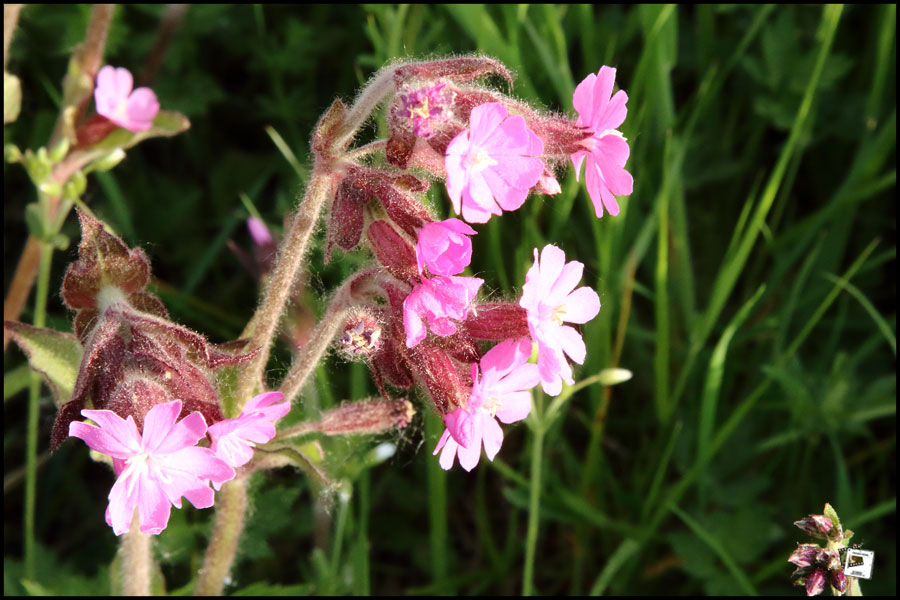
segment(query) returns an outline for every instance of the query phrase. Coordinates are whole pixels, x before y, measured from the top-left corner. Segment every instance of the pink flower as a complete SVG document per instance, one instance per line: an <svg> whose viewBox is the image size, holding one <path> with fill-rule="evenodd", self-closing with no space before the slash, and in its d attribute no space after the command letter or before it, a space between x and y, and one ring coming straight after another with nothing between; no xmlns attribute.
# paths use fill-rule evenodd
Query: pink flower
<svg viewBox="0 0 900 600"><path fill-rule="evenodd" d="M97 113L107 118L114 123L133 132L143 131L151 128L155 117L159 110L160 106L155 94L150 88L141 87L132 91L133 85L133 79L131 73L125 68L116 68L108 65L99 70L97 77L97 83L94 95Z"/></svg>
<svg viewBox="0 0 900 600"><path fill-rule="evenodd" d="M197 442L205 436L208 428L200 412L193 412L176 424L182 405L181 400L155 405L145 416L142 434L138 432L134 419L130 416L125 420L110 410L82 410L81 414L97 423L99 427L80 422L69 423L69 435L82 439L90 448L112 457L117 479L110 492L106 520L117 536L130 530L135 507L138 511L141 533L159 534L167 525L172 505L181 509L181 496L186 497L197 509L213 506L214 492L209 486L210 479L218 485L235 477L235 471L208 448L196 447Z"/></svg>
<svg viewBox="0 0 900 600"><path fill-rule="evenodd" d="M408 121L415 136L427 138L433 134L432 125L448 120L449 107L456 93L446 87L446 83L438 83L433 86L414 90L400 95L400 102L394 110L394 116L399 120Z"/></svg>
<svg viewBox="0 0 900 600"><path fill-rule="evenodd" d="M285 398L281 392L268 392L256 396L249 401L238 418L223 420L209 427L208 433L212 441L210 449L221 459L235 468L242 466L251 460L255 444L269 442L276 434L274 422L287 414L291 409L290 401L279 402Z"/></svg>
<svg viewBox="0 0 900 600"><path fill-rule="evenodd" d="M430 272L435 275L451 276L462 272L469 264L471 260L472 248L471 240L466 236L477 234L475 230L459 219L451 218L444 221L428 223L418 231L418 242L416 246L416 254L419 273L423 274L423 268L426 264Z"/></svg>
<svg viewBox="0 0 900 600"><path fill-rule="evenodd" d="M439 336L448 336L456 333L456 327L450 319L465 320L478 289L483 283L482 279L472 277L439 276L423 279L421 284L417 285L403 302L403 316L407 347L413 348L427 336L423 318L427 319L431 331Z"/></svg>
<svg viewBox="0 0 900 600"><path fill-rule="evenodd" d="M486 353L480 362L483 377L478 378L478 366L472 365L473 388L467 406L448 413L444 418L446 428L433 454L437 453L443 449L439 461L442 468L449 471L458 455L461 466L469 472L479 463L482 443L489 460L493 460L500 448L503 440L503 433L495 417L508 424L526 418L531 410L531 390L540 380L537 365L527 363L531 353L531 342L525 338L517 341L508 340L499 344Z"/></svg>
<svg viewBox="0 0 900 600"><path fill-rule="evenodd" d="M530 188L536 184L543 173L544 165L539 157L543 152L543 143L534 132L527 128L524 118L519 115L509 116L506 108L501 103L491 102L475 107L471 112L469 128L457 135L448 145L445 156L448 192L456 214L461 214L467 222L486 223L492 214L501 215L503 210L516 210L524 203Z"/></svg>
<svg viewBox="0 0 900 600"><path fill-rule="evenodd" d="M558 395L562 389L561 379L573 385L572 371L563 354L567 355L578 364L582 364L586 355L586 347L580 334L573 328L562 323L567 322L583 324L595 317L600 309L599 297L595 291L585 286L574 290L582 276L584 264L577 261L565 262L564 251L553 245L546 245L538 258L538 249L534 250L535 263L527 273L522 297L519 304L526 309L529 329L533 340L539 344L538 366L544 391L553 396Z"/></svg>
<svg viewBox="0 0 900 600"><path fill-rule="evenodd" d="M617 129L623 122L627 113L627 94L621 89L611 98L616 72L615 68L603 66L597 75L589 74L577 87L573 96L573 103L579 115L576 125L588 128L594 135L580 143L586 149L570 155L578 179L582 163L587 157L586 185L598 218L602 217L604 205L612 216L618 215L619 207L615 196L629 196L633 189L633 177L623 168L630 152L627 142Z"/></svg>

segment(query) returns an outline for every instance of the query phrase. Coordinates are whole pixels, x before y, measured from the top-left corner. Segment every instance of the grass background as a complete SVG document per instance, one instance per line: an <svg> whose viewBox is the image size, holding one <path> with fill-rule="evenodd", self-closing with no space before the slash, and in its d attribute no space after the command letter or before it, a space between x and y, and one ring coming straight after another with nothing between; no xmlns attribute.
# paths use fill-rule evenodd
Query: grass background
<svg viewBox="0 0 900 600"><path fill-rule="evenodd" d="M601 314L583 329L589 356L576 381L618 364L633 371L634 379L617 387L584 386L562 403L537 395L529 423L508 427L502 453L473 472L442 472L430 452L442 427L419 396L420 416L403 433L378 439L322 440L333 477L344 482L344 493L326 500L299 474L285 469L254 480L253 509L229 593L519 594L525 577L541 594L790 594L788 554L806 537L790 523L832 502L857 543L876 552L873 580L863 583L864 593L896 594L896 203L896 6L741 6L362 6L190 6L153 84L163 107L188 114L193 127L179 137L141 143L116 170L90 178L86 199L131 244L147 250L172 317L217 341L234 340L256 305L256 284L225 245L229 239L248 249L243 192L277 232L307 176L309 131L336 95L346 99L385 61L478 51L498 58L516 73L515 95L570 116L573 86L604 64L617 67L617 84L629 94L626 134L635 189L618 217L595 219L585 189L567 172L559 197L531 197L521 210L478 228L472 269L498 297L517 298L534 248L553 242L585 265L585 281L601 295ZM112 478L104 466L91 463L83 445L67 444L42 464L38 477L37 536L40 550L35 580L22 583L22 484L16 478L24 463L26 394L20 391L23 356L14 348L4 356L4 592L79 594L108 590L108 569L117 545L102 516ZM60 83L71 48L82 39L89 11L87 6L27 6L22 13L9 67L23 82L23 113L4 129L4 141L35 149L46 142L57 114ZM169 591L187 592L209 534L212 511L176 510L156 549ZM110 33L106 61L140 73L154 42L163 6L120 6ZM297 416L375 393L365 368L330 358L317 372ZM24 207L35 195L20 165L4 166L4 284L7 289L25 237ZM367 259L362 253L342 255L323 268L321 243L311 256L312 276L303 303L321 312L320 297ZM69 331L70 319L54 292L48 310L49 326ZM54 410L48 394L42 399L40 453L46 451ZM75 255L74 246L53 256L52 290ZM273 383L288 369L290 354L282 347L269 365ZM293 166L265 129L269 125L297 156ZM445 191L431 194L439 214L450 216ZM386 462L373 450L379 442L397 449ZM77 221L71 216L64 231L77 241Z"/></svg>

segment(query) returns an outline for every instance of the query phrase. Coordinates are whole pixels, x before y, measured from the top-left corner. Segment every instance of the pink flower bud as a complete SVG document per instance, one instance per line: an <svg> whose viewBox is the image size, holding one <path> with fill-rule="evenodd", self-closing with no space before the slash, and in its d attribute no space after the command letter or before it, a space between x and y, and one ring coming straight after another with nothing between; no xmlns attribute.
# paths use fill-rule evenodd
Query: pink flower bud
<svg viewBox="0 0 900 600"><path fill-rule="evenodd" d="M823 569L816 569L806 577L805 586L807 596L813 596L821 594L824 590L826 577L826 571Z"/></svg>
<svg viewBox="0 0 900 600"><path fill-rule="evenodd" d="M498 303L485 303L477 305L473 315L466 320L462 326L465 332L473 338L480 340L499 341L529 336L529 329L526 310L517 304L505 302Z"/></svg>
<svg viewBox="0 0 900 600"><path fill-rule="evenodd" d="M847 590L847 579L842 569L830 571L830 580L831 586L841 594L844 594Z"/></svg>
<svg viewBox="0 0 900 600"><path fill-rule="evenodd" d="M367 235L374 253L381 264L388 268L394 276L406 281L413 281L417 280L416 251L411 242L401 235L387 222L382 219L369 224Z"/></svg>
<svg viewBox="0 0 900 600"><path fill-rule="evenodd" d="M815 544L800 544L797 548L791 555L787 561L799 567L807 567L811 565L815 562L818 553L821 548Z"/></svg>
<svg viewBox="0 0 900 600"><path fill-rule="evenodd" d="M819 538L825 538L833 527L832 520L823 515L809 515L801 520L794 522L794 525L802 529L809 535Z"/></svg>
<svg viewBox="0 0 900 600"><path fill-rule="evenodd" d="M555 195L561 193L561 187L557 179L546 167L544 172L539 179L536 185L537 192L547 195Z"/></svg>
<svg viewBox="0 0 900 600"><path fill-rule="evenodd" d="M444 221L430 223L419 229L416 250L417 265L419 273L423 274L423 268L427 265L431 274L448 276L460 273L468 266L471 260L472 248L471 240L467 236L476 234L475 230L457 218L451 218Z"/></svg>
<svg viewBox="0 0 900 600"><path fill-rule="evenodd" d="M326 435L346 435L377 434L396 428L402 428L408 425L415 413L414 407L407 399L397 400L368 400L342 404L340 407L324 412L317 428Z"/></svg>
<svg viewBox="0 0 900 600"><path fill-rule="evenodd" d="M474 80L491 73L501 75L511 86L512 78L509 72L503 64L494 59L478 56L463 57L410 63L399 67L394 71L394 79L398 89L413 79L432 80L442 78L457 82L464 82Z"/></svg>
<svg viewBox="0 0 900 600"><path fill-rule="evenodd" d="M430 394L435 407L442 416L459 407L464 406L469 395L469 390L463 386L459 373L452 360L445 351L430 343L424 342L407 351L411 359L411 365L418 377L422 379Z"/></svg>

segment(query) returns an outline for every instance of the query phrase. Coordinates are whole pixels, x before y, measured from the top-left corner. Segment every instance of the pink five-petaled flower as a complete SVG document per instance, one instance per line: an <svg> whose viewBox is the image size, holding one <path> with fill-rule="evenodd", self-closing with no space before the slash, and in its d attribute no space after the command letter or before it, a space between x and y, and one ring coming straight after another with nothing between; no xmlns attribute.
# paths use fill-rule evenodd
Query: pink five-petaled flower
<svg viewBox="0 0 900 600"><path fill-rule="evenodd" d="M619 207L615 196L629 196L633 189L633 177L623 168L630 152L627 141L616 128L622 124L627 114L627 93L621 89L612 97L612 91L615 79L616 69L604 65L597 75L589 74L577 87L573 96L573 104L579 115L576 125L588 128L593 135L580 143L586 149L574 153L570 156L578 179L582 163L587 157L586 185L598 218L602 217L604 206L613 217L619 213Z"/></svg>
<svg viewBox="0 0 900 600"><path fill-rule="evenodd" d="M211 441L211 450L221 459L236 468L242 466L251 460L255 444L269 442L276 434L274 422L287 414L292 406L288 401L280 402L284 397L281 392L268 392L256 396L247 403L239 417L234 419L226 419L210 426L208 431Z"/></svg>
<svg viewBox="0 0 900 600"><path fill-rule="evenodd" d="M160 106L155 94L150 88L142 87L133 90L133 76L126 68L116 68L106 65L98 73L94 96L97 113L107 118L114 123L132 132L145 131L152 127L153 121L159 110Z"/></svg>
<svg viewBox="0 0 900 600"><path fill-rule="evenodd" d="M473 277L437 276L430 278L423 278L422 283L416 286L403 302L403 318L406 335L406 345L410 348L414 347L426 337L426 330L423 321L424 317L433 333L439 336L448 336L456 333L456 326L450 319L465 320L478 289L483 283L483 279Z"/></svg>
<svg viewBox="0 0 900 600"><path fill-rule="evenodd" d="M427 224L418 231L418 239L416 247L416 254L419 274L423 274L423 268L427 265L430 272L434 275L452 276L461 272L470 264L472 252L472 242L467 236L476 234L475 230L459 219L451 218L446 220Z"/></svg>
<svg viewBox="0 0 900 600"><path fill-rule="evenodd" d="M92 449L112 457L117 479L110 492L106 520L117 536L130 530L135 507L138 511L140 531L146 534L159 534L167 525L172 505L181 509L181 496L186 497L196 508L207 508L214 504L214 492L209 486L210 479L218 485L235 477L235 471L209 449L195 446L207 433L207 426L201 413L193 412L176 424L182 405L180 400L155 405L145 416L142 434L138 432L134 419L130 416L126 420L110 410L81 410L82 415L96 422L99 427L80 422L69 423L69 435L80 438Z"/></svg>
<svg viewBox="0 0 900 600"><path fill-rule="evenodd" d="M527 363L531 353L532 345L528 339L503 341L486 353L480 361L482 374L479 380L477 365L472 365L473 388L467 406L446 414L444 418L446 428L433 454L443 450L439 460L441 467L447 471L451 468L457 455L463 468L470 472L479 462L482 442L489 460L493 460L500 448L503 440L503 433L495 417L508 424L526 418L531 410L531 390L540 380L537 365Z"/></svg>
<svg viewBox="0 0 900 600"><path fill-rule="evenodd" d="M543 144L539 137L527 127L524 118L519 115L509 116L507 109L501 103L492 102L479 105L471 111L469 127L456 136L447 147L445 158L448 192L456 214L461 214L467 222L486 223L492 215L501 215L503 210L509 211L516 210L524 203L530 188L538 182L544 170L544 163L539 157L543 152Z"/></svg>
<svg viewBox="0 0 900 600"><path fill-rule="evenodd" d="M553 245L546 245L538 258L538 249L534 250L535 263L527 273L522 297L519 304L526 309L528 325L532 338L539 345L538 366L544 391L550 395L557 396L562 390L561 380L573 385L572 370L562 352L581 365L586 357L586 347L580 334L573 328L562 323L567 322L582 324L592 319L598 314L600 307L599 295L587 286L575 289L581 279L584 265L577 261L565 262L565 252Z"/></svg>

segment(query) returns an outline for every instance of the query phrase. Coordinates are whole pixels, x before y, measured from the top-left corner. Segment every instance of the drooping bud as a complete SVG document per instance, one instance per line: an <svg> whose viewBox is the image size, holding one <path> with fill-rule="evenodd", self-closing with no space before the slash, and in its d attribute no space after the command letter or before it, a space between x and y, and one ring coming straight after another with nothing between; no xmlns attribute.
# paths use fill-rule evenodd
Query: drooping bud
<svg viewBox="0 0 900 600"><path fill-rule="evenodd" d="M815 561L821 548L815 544L800 544L787 560L789 562L799 567L807 567L813 564Z"/></svg>
<svg viewBox="0 0 900 600"><path fill-rule="evenodd" d="M556 178L548 168L545 168L545 171L539 179L536 185L536 190L540 193L547 195L555 195L561 193L561 186Z"/></svg>
<svg viewBox="0 0 900 600"><path fill-rule="evenodd" d="M847 592L847 578L842 569L830 571L830 583L832 588L842 595Z"/></svg>
<svg viewBox="0 0 900 600"><path fill-rule="evenodd" d="M348 435L377 434L397 428L402 428L409 424L415 413L414 407L407 399L397 400L367 400L349 403L344 403L339 407L325 412L322 416L317 429L327 435Z"/></svg>
<svg viewBox="0 0 900 600"><path fill-rule="evenodd" d="M840 554L835 550L829 549L820 549L817 553L815 561L819 566L829 571L841 568Z"/></svg>
<svg viewBox="0 0 900 600"><path fill-rule="evenodd" d="M352 312L345 322L342 335L339 340L340 350L342 354L350 360L368 359L378 352L382 344L382 327L376 317L366 310L359 309Z"/></svg>
<svg viewBox="0 0 900 600"><path fill-rule="evenodd" d="M807 596L813 596L821 594L824 590L826 578L826 571L823 569L817 569L805 577L805 587Z"/></svg>
<svg viewBox="0 0 900 600"><path fill-rule="evenodd" d="M452 360L444 350L426 341L407 351L411 358L412 367L417 375L424 383L439 414L443 415L457 408L465 406L470 390L463 386L459 373Z"/></svg>
<svg viewBox="0 0 900 600"><path fill-rule="evenodd" d="M516 303L505 302L477 304L472 314L462 325L462 329L471 337L479 340L500 341L530 336L527 320L527 311Z"/></svg>
<svg viewBox="0 0 900 600"><path fill-rule="evenodd" d="M324 261L329 263L332 245L336 245L345 251L353 249L359 244L364 226L363 206L370 198L359 184L356 169L351 169L347 176L345 176L339 185L332 205L327 235L327 244Z"/></svg>
<svg viewBox="0 0 900 600"><path fill-rule="evenodd" d="M258 274L260 278L270 272L274 265L274 262L278 247L278 243L263 221L256 217L252 216L247 219L247 228L254 242L254 252L259 269Z"/></svg>
<svg viewBox="0 0 900 600"><path fill-rule="evenodd" d="M380 263L386 267L395 276L402 280L411 282L417 280L416 252L414 246L408 239L401 235L387 222L383 220L378 220L369 225L367 236L374 252Z"/></svg>
<svg viewBox="0 0 900 600"><path fill-rule="evenodd" d="M808 535L819 538L826 538L827 534L832 530L833 526L832 520L823 515L814 515L810 514L805 518L795 522L794 525L805 531Z"/></svg>

